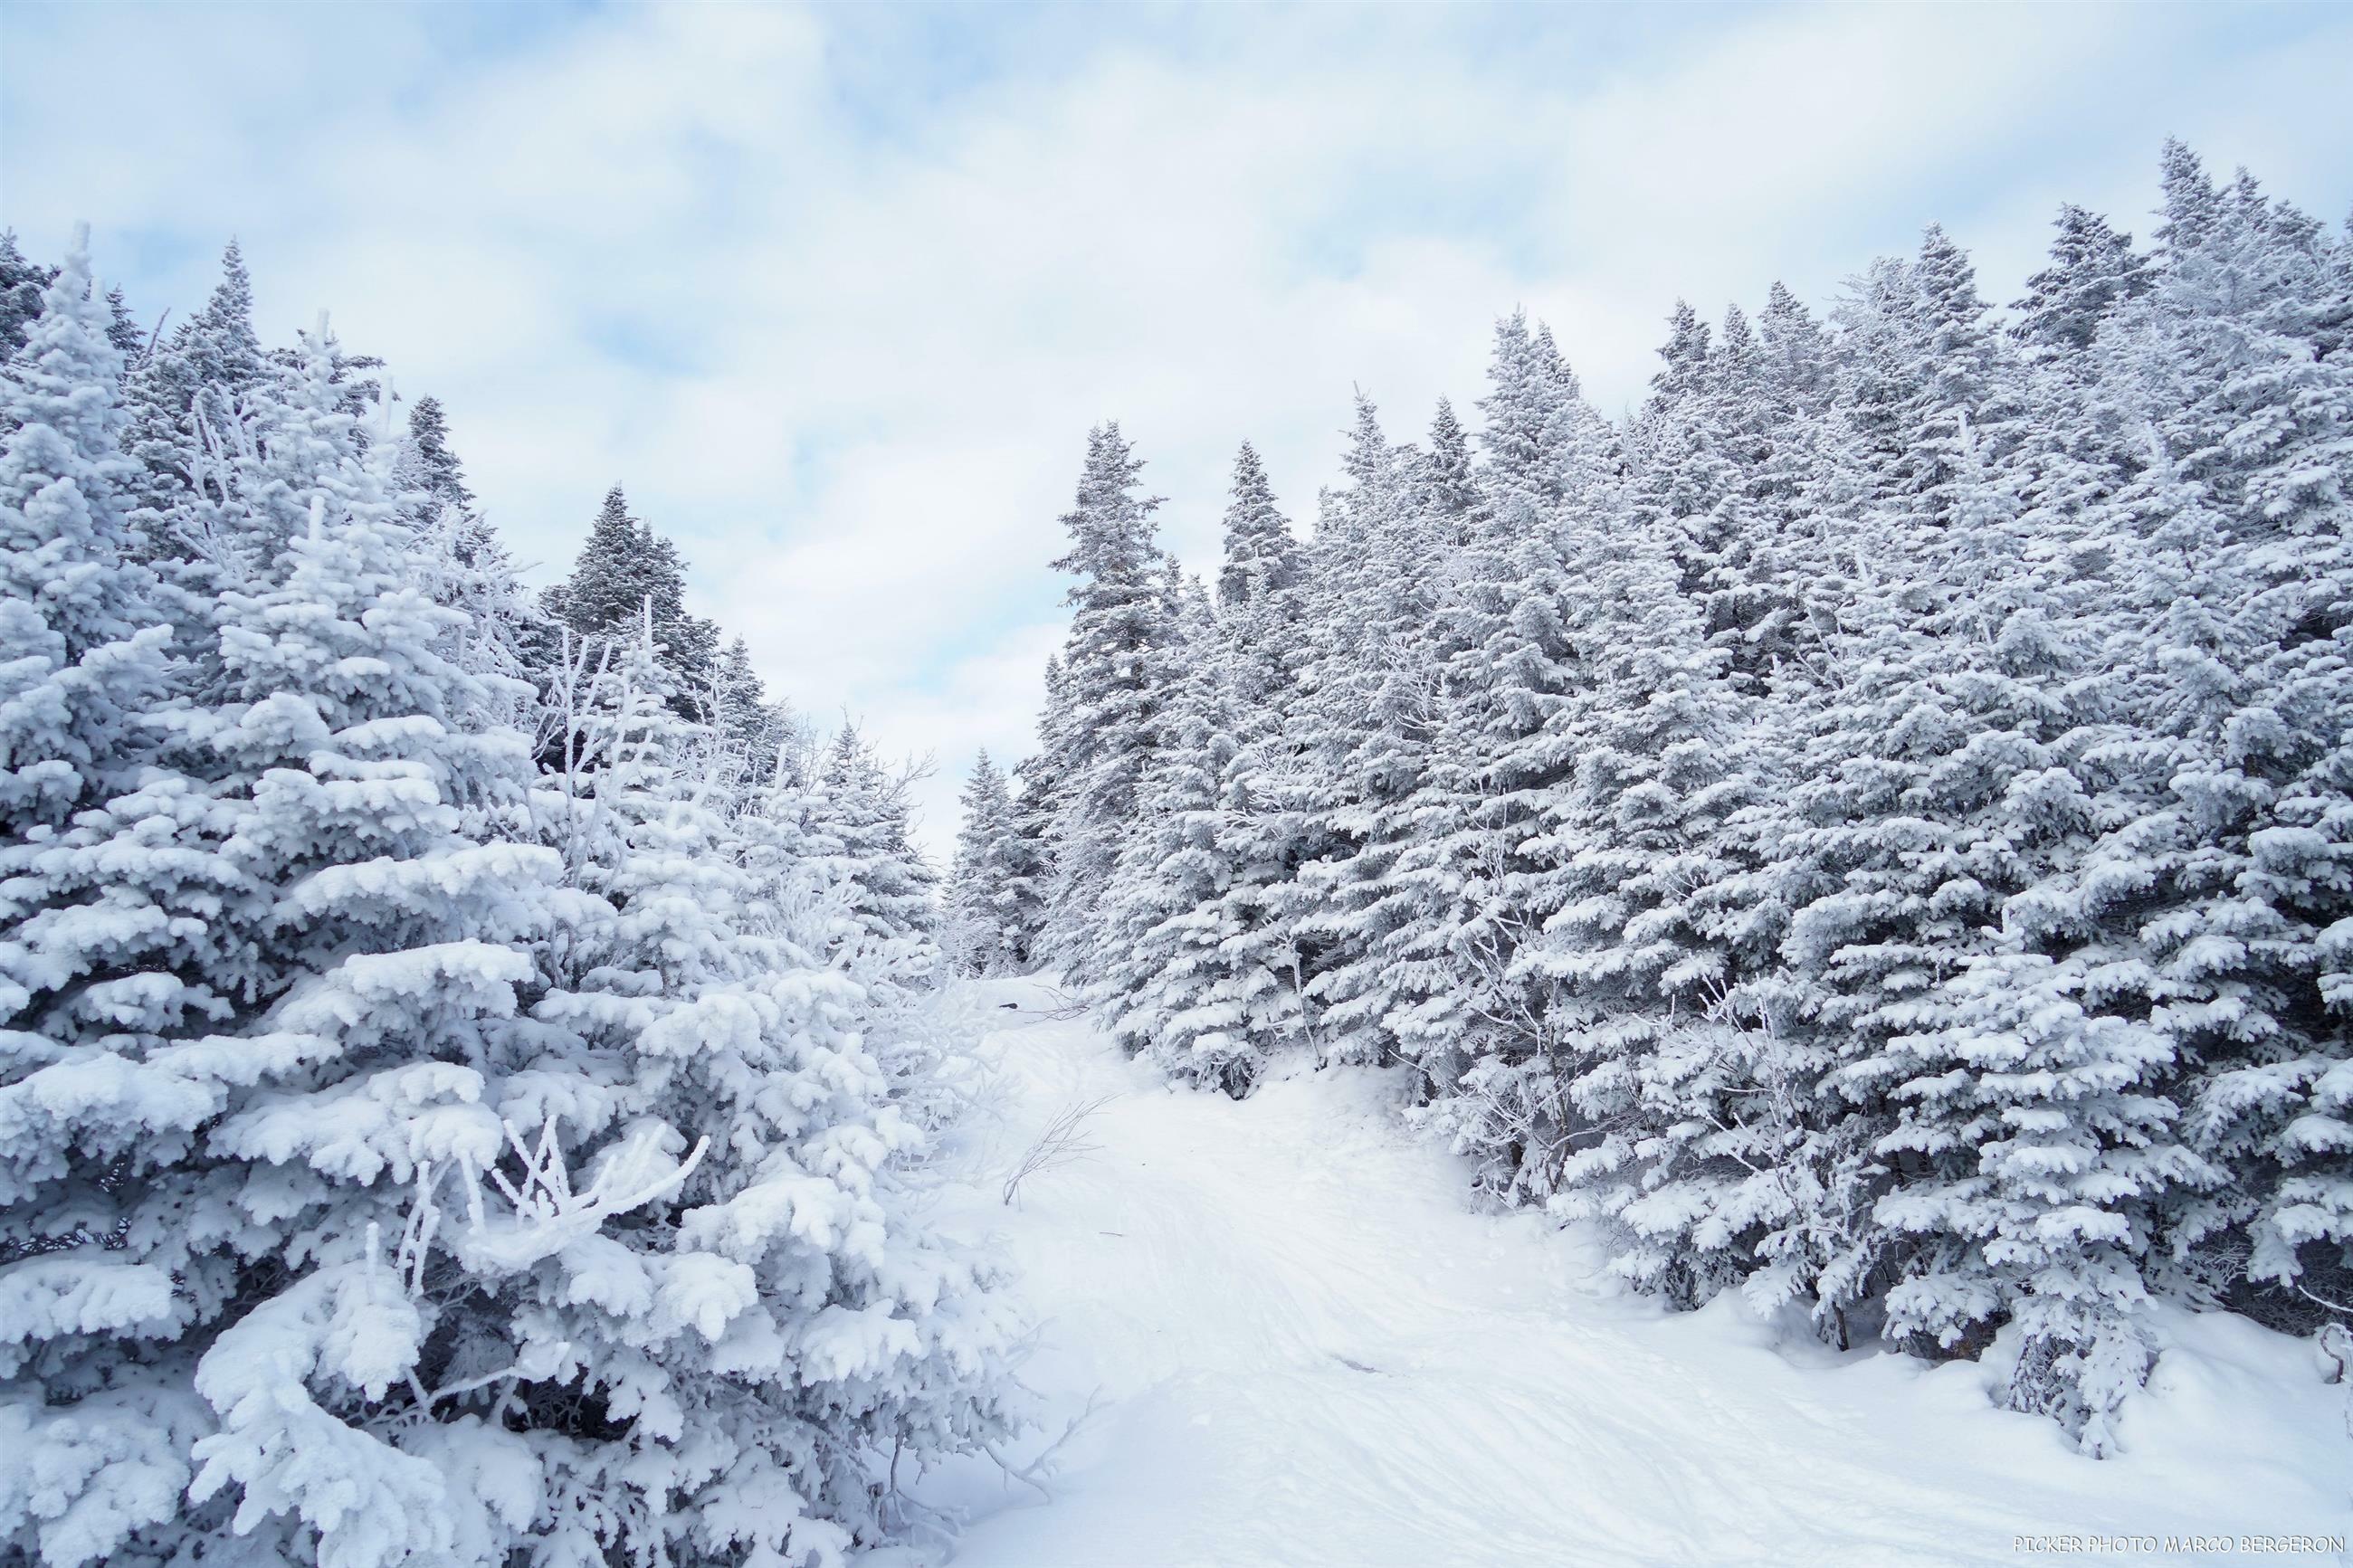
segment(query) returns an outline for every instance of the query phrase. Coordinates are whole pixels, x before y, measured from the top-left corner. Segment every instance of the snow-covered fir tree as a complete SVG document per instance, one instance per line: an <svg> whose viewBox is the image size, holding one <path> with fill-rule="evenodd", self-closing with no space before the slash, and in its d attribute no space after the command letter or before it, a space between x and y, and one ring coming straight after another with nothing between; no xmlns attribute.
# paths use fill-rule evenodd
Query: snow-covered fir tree
<svg viewBox="0 0 2353 1568"><path fill-rule="evenodd" d="M2114 498L2139 568L2116 653L2133 694L2130 751L2119 748L2118 808L2085 868L2101 902L2130 921L2147 959L2131 989L2179 1059L2176 1092L2193 1145L2230 1177L2179 1215L2172 1239L2205 1278L2218 1273L2315 1308L2346 1299L2348 1200L2344 1127L2348 950L2348 641L2353 632L2353 561L2346 542L2353 460L2346 363L2316 352L2313 307L2328 277L2317 226L2241 179L2219 190L2187 148L2168 145L2156 282L2101 333L2102 374L2142 445L2139 468Z"/></svg>
<svg viewBox="0 0 2353 1568"><path fill-rule="evenodd" d="M1033 848L1020 833L1007 777L984 750L977 756L961 795L962 820L946 894L944 941L959 969L972 974L997 975L1020 973L1030 963L1029 942L1037 928L1041 901Z"/></svg>
<svg viewBox="0 0 2353 1568"><path fill-rule="evenodd" d="M0 566L7 590L0 601L0 647L5 646L5 771L0 771L0 837L16 852L39 834L60 830L82 807L101 803L136 770L143 746L142 720L161 693L161 631L149 626L146 575L132 560L126 491L131 472L117 446L125 417L115 383L121 367L91 288L86 230L43 292L43 308L31 317L25 340L0 368Z"/></svg>
<svg viewBox="0 0 2353 1568"><path fill-rule="evenodd" d="M1036 902L1021 934L1024 952L1034 964L1047 962L1046 920L1055 873L1058 826L1068 790L1070 700L1059 654L1049 657L1041 679L1044 696L1036 722L1037 746L1011 772L1014 824L1034 879Z"/></svg>
<svg viewBox="0 0 2353 1568"><path fill-rule="evenodd" d="M887 763L855 726L844 726L820 759L812 789L812 825L825 847L818 852L839 886L846 889L852 918L876 942L897 949L917 944L928 952L939 921L938 875L913 839L909 791L916 774Z"/></svg>
<svg viewBox="0 0 2353 1568"><path fill-rule="evenodd" d="M122 441L123 451L142 465L134 493L149 507L165 509L189 487L188 476L206 441L206 427L216 433L233 424L237 402L269 378L268 362L254 325L252 283L238 246L232 240L222 258L222 278L202 310L173 331L129 379L130 426Z"/></svg>
<svg viewBox="0 0 2353 1568"><path fill-rule="evenodd" d="M10 358L26 343L32 323L42 311L44 294L54 279L55 271L32 263L22 254L14 229L0 229L0 354Z"/></svg>
<svg viewBox="0 0 2353 1568"><path fill-rule="evenodd" d="M1164 564L1152 517L1160 501L1137 491L1143 465L1115 423L1091 431L1073 509L1061 519L1071 547L1054 565L1075 579L1066 600L1075 612L1053 691L1059 708L1044 743L1053 753L1048 804L1053 814L1045 844L1050 889L1041 953L1075 981L1092 981L1104 957L1099 910L1109 891L1116 861L1140 816L1144 779L1161 741L1171 628Z"/></svg>
<svg viewBox="0 0 2353 1568"><path fill-rule="evenodd" d="M410 408L406 427L408 447L400 475L405 489L423 492L438 504L472 511L476 497L466 484L461 466L452 446L445 412L436 397L420 397Z"/></svg>
<svg viewBox="0 0 2353 1568"><path fill-rule="evenodd" d="M1498 323L1489 374L1483 458L1461 521L1461 547L1442 607L1444 714L1429 777L1414 806L1415 839L1399 859L1399 882L1409 888L1415 913L1376 954L1395 974L1400 1000L1389 1026L1430 1087L1443 1095L1469 1071L1506 1079L1524 1070L1539 1042L1524 983L1512 973L1515 954L1546 912L1533 902L1528 854L1545 793L1567 779L1572 762L1561 744L1563 708L1586 680L1570 627L1577 612L1570 574L1599 559L1589 536L1609 527L1614 498L1607 433L1546 331L1516 314ZM1441 408L1435 449L1447 446L1452 413Z"/></svg>
<svg viewBox="0 0 2353 1568"><path fill-rule="evenodd" d="M1249 1043L1253 1057L1305 1043L1310 1010L1297 921L1303 907L1291 889L1311 847L1303 832L1302 759L1289 729L1306 650L1303 552L1277 504L1259 455L1245 442L1234 463L1215 611L1219 710L1210 717L1230 728L1230 755L1218 780L1218 853L1225 866L1216 920L1215 995L1231 1016L1230 1039Z"/></svg>
<svg viewBox="0 0 2353 1568"><path fill-rule="evenodd" d="M608 489L570 576L543 595L546 614L592 643L633 636L641 608L650 603L663 660L674 675L672 700L684 718L702 714L713 700L713 680L723 679L716 626L685 610L685 563L674 542L632 514L621 485Z"/></svg>
<svg viewBox="0 0 2353 1568"><path fill-rule="evenodd" d="M1114 1016L1113 1035L1187 1077L1243 1092L1256 1077L1260 1058L1241 1025L1242 1010L1224 982L1225 896L1233 880L1221 800L1223 776L1234 755L1232 709L1210 601L1198 581L1172 583L1167 674L1163 678L1162 736L1140 784L1137 823L1120 850L1101 910L1106 959L1088 991Z"/></svg>

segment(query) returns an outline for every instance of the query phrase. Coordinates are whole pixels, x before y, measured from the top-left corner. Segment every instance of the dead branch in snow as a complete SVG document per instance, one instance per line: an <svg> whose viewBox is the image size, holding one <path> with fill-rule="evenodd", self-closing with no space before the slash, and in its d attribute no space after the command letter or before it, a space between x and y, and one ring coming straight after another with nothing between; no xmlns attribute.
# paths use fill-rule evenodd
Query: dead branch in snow
<svg viewBox="0 0 2353 1568"><path fill-rule="evenodd" d="M1041 987L1048 1000L1048 1006L1035 1013L1027 1008L1019 1009L1023 1016L1058 1022L1077 1020L1087 1016L1089 1008L1085 1001L1066 988L1056 986Z"/></svg>
<svg viewBox="0 0 2353 1568"><path fill-rule="evenodd" d="M1099 1410L1103 1397L1101 1389L1091 1394L1084 1408L1068 1422L1060 1434L1025 1466L1017 1467L1008 1462L992 1444L985 1449L1004 1473L1008 1481L1018 1479L1038 1490L1047 1501L1053 1501L1053 1494L1044 1482L1057 1472L1052 1462L1063 1447Z"/></svg>
<svg viewBox="0 0 2353 1568"><path fill-rule="evenodd" d="M1057 1112L1008 1174L1002 1188L1002 1202L1012 1207L1024 1183L1032 1177L1067 1165L1099 1152L1101 1146L1088 1136L1085 1124L1113 1097L1106 1095L1084 1101L1073 1101Z"/></svg>

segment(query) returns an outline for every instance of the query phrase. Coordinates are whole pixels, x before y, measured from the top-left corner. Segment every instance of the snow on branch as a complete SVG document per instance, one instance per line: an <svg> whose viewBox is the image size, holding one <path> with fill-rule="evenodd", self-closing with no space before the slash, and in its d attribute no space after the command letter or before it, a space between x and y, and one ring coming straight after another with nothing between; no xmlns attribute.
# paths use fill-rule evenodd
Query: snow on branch
<svg viewBox="0 0 2353 1568"><path fill-rule="evenodd" d="M576 1190L551 1114L534 1144L508 1119L501 1125L522 1169L512 1181L495 1163L479 1172L469 1158L458 1161L459 1179L468 1214L468 1228L452 1249L468 1268L496 1275L520 1271L601 1227L605 1222L676 1191L698 1167L710 1144L706 1134L681 1162L662 1169L650 1133L640 1131L603 1165L586 1189ZM394 1257L410 1294L422 1290L426 1257L440 1224L439 1172L426 1163L417 1172L417 1197ZM494 1213L484 1199L484 1179L505 1203L505 1213Z"/></svg>

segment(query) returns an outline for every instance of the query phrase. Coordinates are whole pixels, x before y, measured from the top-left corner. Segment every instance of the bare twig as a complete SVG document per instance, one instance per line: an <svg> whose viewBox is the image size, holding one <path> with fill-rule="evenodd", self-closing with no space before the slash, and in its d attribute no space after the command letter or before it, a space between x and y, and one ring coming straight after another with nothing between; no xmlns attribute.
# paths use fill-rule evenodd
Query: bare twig
<svg viewBox="0 0 2353 1568"><path fill-rule="evenodd" d="M984 1449L1009 1480L1018 1480L1034 1489L1048 1501L1053 1500L1053 1494L1044 1482L1056 1473L1052 1461L1067 1443L1097 1414L1102 1403L1102 1393L1100 1389L1090 1394L1086 1406L1067 1423L1062 1432L1028 1464L1017 1467L1008 1462L992 1444Z"/></svg>
<svg viewBox="0 0 2353 1568"><path fill-rule="evenodd" d="M1081 1160L1099 1152L1100 1146L1086 1135L1085 1125L1113 1097L1103 1096L1091 1100L1071 1102L1057 1113L1009 1172L1002 1186L1002 1202L1008 1206L1014 1205L1022 1184L1029 1178Z"/></svg>
<svg viewBox="0 0 2353 1568"><path fill-rule="evenodd" d="M1059 987L1046 987L1049 1005L1042 1012L1032 1014L1026 1008L1021 1010L1023 1016L1037 1016L1048 1021L1070 1021L1084 1017L1090 1010L1087 1003L1082 998L1066 989Z"/></svg>

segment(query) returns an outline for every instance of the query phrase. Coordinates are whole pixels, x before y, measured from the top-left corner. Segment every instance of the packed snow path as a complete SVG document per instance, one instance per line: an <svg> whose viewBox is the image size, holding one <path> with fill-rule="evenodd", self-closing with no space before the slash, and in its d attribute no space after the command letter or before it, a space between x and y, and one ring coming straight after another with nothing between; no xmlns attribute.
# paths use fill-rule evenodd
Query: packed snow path
<svg viewBox="0 0 2353 1568"><path fill-rule="evenodd" d="M1085 1126L1098 1152L1027 1181L1013 1210L976 1194L956 1225L1009 1244L1041 1342L1024 1376L1050 1398L1055 1431L1095 1397L1096 1412L1052 1457L1051 1499L976 1469L934 1479L933 1495L976 1516L953 1560L961 1568L1308 1568L1313 1565L2015 1563L2020 1536L2346 1532L2353 1450L2345 1435L2341 1390L2324 1384L2306 1348L2235 1320L2167 1319L2177 1342L2122 1428L2130 1453L2105 1465L2078 1458L2052 1425L1990 1407L1982 1370L1862 1351L1844 1357L1757 1322L1734 1300L1683 1316L1615 1291L1579 1246L1537 1215L1472 1213L1459 1163L1399 1130L1385 1074L1303 1073L1271 1083L1246 1103L1165 1087L1081 1023L1047 1017L1051 994L1027 982L982 986L980 1002L1007 1023L987 1048L1001 1069L998 1121L971 1157L1001 1173L1060 1109L1111 1097Z"/></svg>

